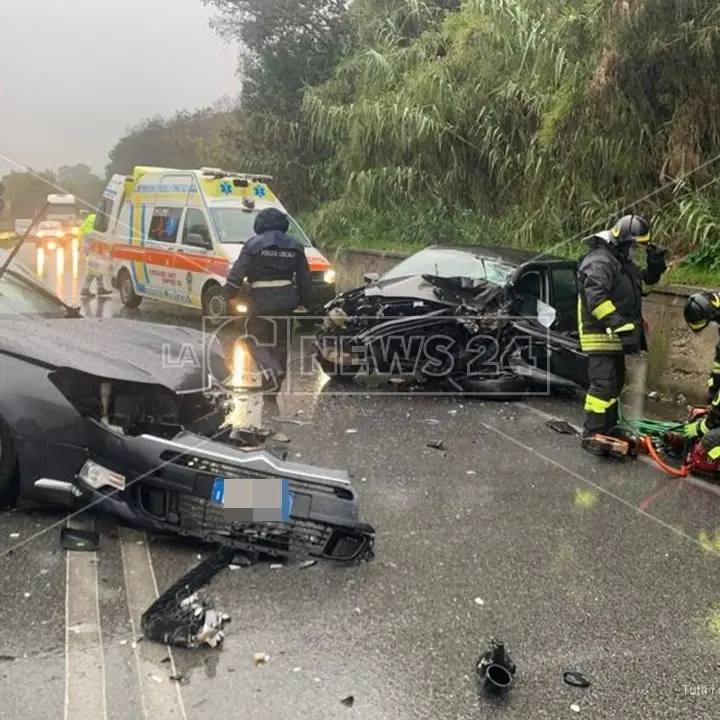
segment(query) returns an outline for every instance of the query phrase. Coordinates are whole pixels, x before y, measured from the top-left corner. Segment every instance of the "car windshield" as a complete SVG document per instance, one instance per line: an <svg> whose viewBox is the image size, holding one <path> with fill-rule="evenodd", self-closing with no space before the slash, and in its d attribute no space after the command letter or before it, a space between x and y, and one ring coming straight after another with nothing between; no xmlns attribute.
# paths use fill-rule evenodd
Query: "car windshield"
<svg viewBox="0 0 720 720"><path fill-rule="evenodd" d="M12 264L0 278L0 317L6 317L26 315L45 317L67 317L67 306L48 289L43 288L37 281L30 270L18 262L14 260ZM0 267L6 261L7 253L0 253Z"/></svg>
<svg viewBox="0 0 720 720"><path fill-rule="evenodd" d="M246 211L239 208L211 208L210 213L218 235L219 241L224 244L242 244L255 235L253 227L258 210ZM290 223L288 234L299 241L303 246L312 247L311 242L297 223L292 217L288 215Z"/></svg>
<svg viewBox="0 0 720 720"><path fill-rule="evenodd" d="M499 286L504 285L513 273L515 268L496 259L481 257L470 252L446 249L425 249L404 260L382 276L381 280L394 279L416 275L432 275L444 278L463 277L479 281L483 280Z"/></svg>

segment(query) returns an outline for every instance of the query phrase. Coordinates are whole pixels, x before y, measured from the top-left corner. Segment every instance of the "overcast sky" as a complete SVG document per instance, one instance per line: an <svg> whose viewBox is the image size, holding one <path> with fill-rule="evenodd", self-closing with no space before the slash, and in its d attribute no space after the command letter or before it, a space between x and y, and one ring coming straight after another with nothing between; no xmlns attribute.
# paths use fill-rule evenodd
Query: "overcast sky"
<svg viewBox="0 0 720 720"><path fill-rule="evenodd" d="M208 25L212 12L198 0L0 0L0 155L37 170L84 162L102 175L110 148L129 126L149 116L205 106L226 95L238 93L236 46L224 44ZM0 157L0 176L17 167Z"/></svg>

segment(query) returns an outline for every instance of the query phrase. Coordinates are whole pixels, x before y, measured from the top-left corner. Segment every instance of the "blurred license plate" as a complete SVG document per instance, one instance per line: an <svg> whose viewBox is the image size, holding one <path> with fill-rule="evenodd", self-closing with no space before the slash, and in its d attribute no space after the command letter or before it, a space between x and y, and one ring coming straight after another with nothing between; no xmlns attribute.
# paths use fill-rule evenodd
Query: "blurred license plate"
<svg viewBox="0 0 720 720"><path fill-rule="evenodd" d="M283 499L281 510L282 511L283 521L287 522L291 517L295 496L293 492L289 490L289 481L283 478L283 491L282 495ZM225 507L225 483L234 479L215 478L212 488L210 502L216 505ZM267 477L250 481L254 483L267 483Z"/></svg>

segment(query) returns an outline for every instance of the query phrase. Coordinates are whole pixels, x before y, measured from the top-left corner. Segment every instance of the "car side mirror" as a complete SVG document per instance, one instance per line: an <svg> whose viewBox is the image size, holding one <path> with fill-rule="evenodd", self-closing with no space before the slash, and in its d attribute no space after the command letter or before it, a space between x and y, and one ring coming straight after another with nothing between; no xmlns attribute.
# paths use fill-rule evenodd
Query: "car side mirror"
<svg viewBox="0 0 720 720"><path fill-rule="evenodd" d="M366 284L371 284L378 281L380 277L378 273L373 272L369 272L364 274L364 280Z"/></svg>
<svg viewBox="0 0 720 720"><path fill-rule="evenodd" d="M209 248L210 244L201 234L195 233L189 233L187 237L187 244L195 247L204 248Z"/></svg>

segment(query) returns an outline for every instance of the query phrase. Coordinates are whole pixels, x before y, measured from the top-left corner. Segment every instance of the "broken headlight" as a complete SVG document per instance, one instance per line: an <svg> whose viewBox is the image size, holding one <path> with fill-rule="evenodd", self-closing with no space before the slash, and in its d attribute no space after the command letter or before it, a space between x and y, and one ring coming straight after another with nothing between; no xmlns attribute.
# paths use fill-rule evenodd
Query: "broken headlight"
<svg viewBox="0 0 720 720"><path fill-rule="evenodd" d="M119 490L124 490L126 485L126 480L125 476L110 470L101 465L90 460L85 462L77 476L92 488L98 490L107 487Z"/></svg>

